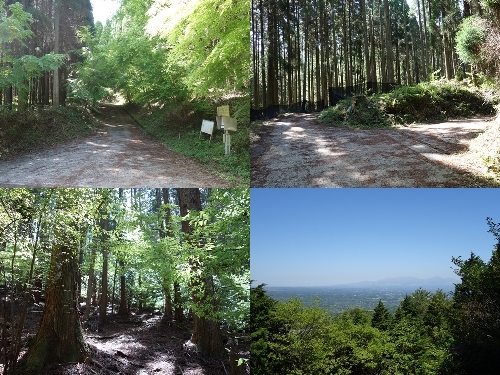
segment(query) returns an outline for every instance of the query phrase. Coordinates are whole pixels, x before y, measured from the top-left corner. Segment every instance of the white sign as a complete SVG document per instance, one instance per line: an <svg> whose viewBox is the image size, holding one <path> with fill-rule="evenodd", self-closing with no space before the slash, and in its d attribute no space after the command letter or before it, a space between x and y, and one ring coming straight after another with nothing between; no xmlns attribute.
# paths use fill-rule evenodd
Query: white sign
<svg viewBox="0 0 500 375"><path fill-rule="evenodd" d="M201 132L212 135L214 127L214 123L213 121L203 120L201 128Z"/></svg>

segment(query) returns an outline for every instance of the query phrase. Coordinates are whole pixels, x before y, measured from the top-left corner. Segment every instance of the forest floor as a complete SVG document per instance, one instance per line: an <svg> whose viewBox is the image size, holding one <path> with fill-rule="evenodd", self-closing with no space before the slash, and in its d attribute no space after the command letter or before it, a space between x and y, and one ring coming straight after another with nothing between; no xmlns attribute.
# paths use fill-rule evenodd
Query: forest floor
<svg viewBox="0 0 500 375"><path fill-rule="evenodd" d="M263 123L258 132L251 137L251 187L488 187L499 186L495 180L487 176L487 170L478 154L470 150L470 142L491 125L491 118L480 118L456 120L435 124L419 124L396 128L378 129L358 129L330 127L318 122L316 114L293 114L282 116Z"/></svg>
<svg viewBox="0 0 500 375"><path fill-rule="evenodd" d="M0 186L7 187L21 186L42 187L58 187L62 186L81 187L113 187L120 186L127 187L150 186L199 187L227 187L231 184L212 173L208 172L204 166L189 158L173 151L139 128L134 121L122 108L108 105L101 107L100 125L95 135L57 145L43 151L25 155L0 162Z"/></svg>
<svg viewBox="0 0 500 375"><path fill-rule="evenodd" d="M229 375L231 371L229 361L229 355L222 360L214 359L196 351L196 347L189 341L192 329L192 323L179 324L175 323L166 324L162 322L161 316L149 314L133 315L125 318L116 316L108 316L108 323L97 332L86 331L83 336L91 351L91 358L85 363L77 363L64 365L56 364L43 371L42 375L90 375L94 374L111 375ZM41 314L27 318L24 341L30 337L34 337L39 325ZM249 342L239 340L235 349L236 357L249 358L250 354ZM242 375L249 374L249 366L246 362L242 367ZM25 354L26 348L20 354Z"/></svg>

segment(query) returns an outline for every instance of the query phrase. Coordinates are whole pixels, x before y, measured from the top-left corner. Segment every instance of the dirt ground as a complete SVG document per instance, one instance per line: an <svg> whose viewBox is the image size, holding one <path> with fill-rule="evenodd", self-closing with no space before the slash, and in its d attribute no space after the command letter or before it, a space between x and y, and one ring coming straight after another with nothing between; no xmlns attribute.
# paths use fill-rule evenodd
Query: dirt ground
<svg viewBox="0 0 500 375"><path fill-rule="evenodd" d="M229 361L229 355L221 360L212 358L196 351L196 347L189 340L193 328L191 323L163 323L160 316L149 314L141 314L124 318L116 316L108 316L108 323L97 332L84 331L85 342L89 345L91 356L85 363L63 364L55 364L40 372L44 375L90 375L94 374L109 375L207 375L229 375L231 371ZM39 325L41 314L34 316L28 315L25 331L24 346L28 337L34 337ZM249 341L240 339L235 348L236 358L250 358ZM245 362L241 374L246 375L250 373L249 363ZM27 349L25 345L20 356L25 354Z"/></svg>
<svg viewBox="0 0 500 375"><path fill-rule="evenodd" d="M5 187L23 186L38 187L133 187L156 186L195 187L229 187L230 183L207 171L205 167L187 157L173 151L143 131L123 109L109 106L101 108L105 116L96 135L59 145L44 151L27 155L15 159L0 162L0 186Z"/></svg>
<svg viewBox="0 0 500 375"><path fill-rule="evenodd" d="M251 187L479 187L498 186L493 180L487 177L487 171L477 154L469 150L470 142L490 125L491 118L480 118L464 120L455 120L437 124L413 125L405 127L385 129L356 129L332 127L319 123L315 114L294 114L283 116L263 123L258 133L251 138Z"/></svg>

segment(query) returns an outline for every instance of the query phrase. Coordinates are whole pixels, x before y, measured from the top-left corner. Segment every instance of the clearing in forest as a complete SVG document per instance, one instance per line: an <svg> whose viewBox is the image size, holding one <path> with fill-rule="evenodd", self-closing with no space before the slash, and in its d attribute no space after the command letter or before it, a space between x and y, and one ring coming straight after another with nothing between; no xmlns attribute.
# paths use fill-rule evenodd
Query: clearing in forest
<svg viewBox="0 0 500 375"><path fill-rule="evenodd" d="M320 124L315 114L294 114L283 116L264 122L258 133L251 138L251 187L465 187L498 186L495 182L486 177L486 170L478 155L469 150L470 142L489 127L491 118L477 118L465 120L455 120L436 124L416 125L398 128L378 129L357 129L330 127Z"/></svg>
<svg viewBox="0 0 500 375"><path fill-rule="evenodd" d="M48 187L61 186L87 187L92 186L161 186L194 187L204 186L217 187L226 187L232 185L209 171L205 167L187 157L171 150L158 140L147 134L136 125L133 120L121 107L105 106L101 108L103 115L97 134L55 146L47 150L0 162L0 185L5 187L14 186Z"/></svg>

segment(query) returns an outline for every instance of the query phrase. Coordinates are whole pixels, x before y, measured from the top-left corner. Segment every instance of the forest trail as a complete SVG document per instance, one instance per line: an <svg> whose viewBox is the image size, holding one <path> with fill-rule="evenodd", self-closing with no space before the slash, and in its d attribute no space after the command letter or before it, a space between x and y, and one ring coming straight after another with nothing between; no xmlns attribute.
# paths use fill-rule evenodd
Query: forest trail
<svg viewBox="0 0 500 375"><path fill-rule="evenodd" d="M485 177L485 169L478 156L469 150L470 142L489 126L488 118L449 121L437 124L415 125L400 128L382 129L355 129L332 127L319 123L315 114L292 114L265 122L259 132L251 141L251 187L463 187L496 186Z"/></svg>
<svg viewBox="0 0 500 375"><path fill-rule="evenodd" d="M121 319L115 318L98 333L86 332L86 341L90 346L94 354L92 366L97 372L110 375L116 373L133 375L162 374L169 375L186 374L195 375L208 374L221 375L225 373L224 368L229 369L229 364L227 360L223 362L203 355L188 345L190 334L188 329L182 324L162 324L161 317L146 314L130 319Z"/></svg>
<svg viewBox="0 0 500 375"><path fill-rule="evenodd" d="M59 145L43 151L0 162L0 186L7 187L23 186L40 187L60 187L64 186L79 187L110 187L117 186L130 187L145 186L208 187L227 187L231 184L206 170L206 168L190 158L172 151L158 140L144 132L121 107L104 106L99 109L104 113L97 134Z"/></svg>

